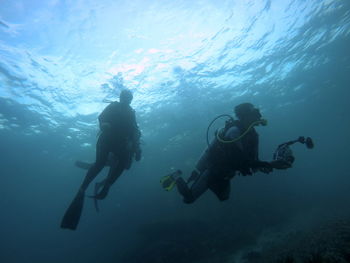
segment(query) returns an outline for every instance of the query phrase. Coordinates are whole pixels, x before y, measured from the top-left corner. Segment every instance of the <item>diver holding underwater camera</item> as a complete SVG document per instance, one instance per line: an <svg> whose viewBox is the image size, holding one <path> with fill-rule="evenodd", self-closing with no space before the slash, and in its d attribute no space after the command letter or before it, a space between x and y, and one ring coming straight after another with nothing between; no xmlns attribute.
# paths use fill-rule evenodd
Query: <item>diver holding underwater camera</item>
<svg viewBox="0 0 350 263"><path fill-rule="evenodd" d="M197 163L188 180L186 181L181 177L182 171L178 170L161 178L161 184L164 189L169 191L176 185L179 193L181 194L185 203L192 203L209 189L214 192L220 201L228 200L230 193L230 181L235 175L239 174L245 176L258 172L269 173L276 169L286 169L291 167L294 160L294 157L289 146L296 142L305 143L309 149L314 147L311 138L299 137L299 140L291 141L279 145L274 155L273 161L269 162L260 160L258 155L259 149L259 136L254 127L259 125L266 126L267 122L262 116L259 110L250 103L243 103L236 106L234 110L237 120L235 120L229 115L220 115L213 120L209 125L207 131L207 142L208 146ZM208 133L210 127L217 119L226 116L230 118L225 122L225 127L215 133L215 138L209 144Z"/></svg>

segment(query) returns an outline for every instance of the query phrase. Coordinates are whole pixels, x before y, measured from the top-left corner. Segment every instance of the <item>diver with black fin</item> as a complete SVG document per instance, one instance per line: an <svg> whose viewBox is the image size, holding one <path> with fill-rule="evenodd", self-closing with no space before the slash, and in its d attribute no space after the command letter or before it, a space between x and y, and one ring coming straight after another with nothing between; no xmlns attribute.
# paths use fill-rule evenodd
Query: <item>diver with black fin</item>
<svg viewBox="0 0 350 263"><path fill-rule="evenodd" d="M161 180L162 187L169 191L176 185L179 193L181 194L185 203L192 203L200 197L205 192L209 189L222 201L227 200L230 194L230 180L238 173L244 176L253 174L258 171L269 173L274 169L273 165L269 162L259 160L258 154L259 138L254 126L267 125L267 121L263 119L259 110L250 103L243 103L236 106L234 110L238 120L234 120L230 115L220 115L211 122L207 130L207 140L208 146L201 157L187 182L181 177L182 172L178 170L171 174L163 177ZM210 127L215 120L224 116L229 116L229 120L226 123L224 128L216 132L214 140L209 144L208 133Z"/></svg>
<svg viewBox="0 0 350 263"><path fill-rule="evenodd" d="M291 168L295 158L290 148L291 145L297 142L305 144L307 148L312 149L314 145L311 138L300 137L296 140L289 141L278 146L271 162L261 161L258 156L259 139L255 127L259 125L266 126L267 122L261 115L259 109L255 108L251 103L243 103L236 106L234 110L238 120L235 120L229 115L224 114L217 117L209 124L207 131L207 147L187 181L181 177L182 171L178 170L162 178L161 183L163 188L169 191L176 185L179 193L181 194L185 203L192 203L209 189L216 194L219 200L223 201L228 199L230 194L230 181L235 175L239 174L243 176L250 175L259 171L265 173L269 173L276 169L286 169ZM223 117L229 117L223 129L216 131L214 140L210 143L208 137L210 127L217 119Z"/></svg>
<svg viewBox="0 0 350 263"><path fill-rule="evenodd" d="M119 100L109 104L98 117L101 132L98 138L96 146L96 161L92 166L82 162L77 162L76 165L82 168L88 168L87 174L76 195L67 210L61 222L61 228L75 230L79 222L84 203L85 193L89 185L107 164L111 152L116 159L115 162L110 163L109 172L106 179L100 182L95 185L95 194L91 197L97 200L104 199L107 195L110 188L124 171L131 167L133 157L138 162L141 158L140 140L141 134L137 124L134 109L130 106L133 96L130 90L125 89L120 92Z"/></svg>

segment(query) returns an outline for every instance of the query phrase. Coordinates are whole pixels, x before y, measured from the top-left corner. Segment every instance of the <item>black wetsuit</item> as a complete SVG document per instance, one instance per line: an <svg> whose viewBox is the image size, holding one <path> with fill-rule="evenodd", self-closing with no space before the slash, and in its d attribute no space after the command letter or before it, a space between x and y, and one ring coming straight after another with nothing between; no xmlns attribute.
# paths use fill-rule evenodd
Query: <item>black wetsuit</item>
<svg viewBox="0 0 350 263"><path fill-rule="evenodd" d="M230 180L238 171L243 175L251 174L256 166L256 162L258 162L258 148L259 140L258 135L254 128L251 128L249 132L241 139L234 143L224 144L215 139L206 150L198 162L196 167L200 174L190 187L188 185L181 177L177 179L177 188L184 198L184 203L192 203L208 189L215 193L219 200L223 201L228 199L230 194ZM223 138L226 140L231 140L236 138L244 132L239 122L236 122L234 126L227 128L223 133Z"/></svg>
<svg viewBox="0 0 350 263"><path fill-rule="evenodd" d="M106 180L105 189L103 191L107 193L109 188L121 174L125 169L129 169L131 165L133 156L135 152L139 147L140 131L137 124L134 111L130 105L124 104L117 102L111 102L99 116L100 128L105 123L111 124L108 130L101 132L96 145L96 161L89 169L81 188L85 191L89 184L105 166L107 162L109 154L112 152L116 160L114 166L112 163L111 168Z"/></svg>
<svg viewBox="0 0 350 263"><path fill-rule="evenodd" d="M99 119L100 127L102 123L109 123L111 126L110 131L102 132L98 139L97 146L98 152L96 157L96 163L100 163L104 165L107 161L109 152L113 153L117 158L118 162L122 163L125 169L130 169L132 157L139 145L140 132L136 121L135 112L130 105L124 105L118 102L113 102L105 108L105 110L100 114Z"/></svg>

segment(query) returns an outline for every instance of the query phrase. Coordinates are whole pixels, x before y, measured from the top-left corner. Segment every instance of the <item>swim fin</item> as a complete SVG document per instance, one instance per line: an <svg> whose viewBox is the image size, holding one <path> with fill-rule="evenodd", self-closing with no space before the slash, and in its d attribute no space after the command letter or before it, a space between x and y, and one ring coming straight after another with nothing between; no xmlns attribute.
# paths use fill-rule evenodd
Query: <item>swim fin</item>
<svg viewBox="0 0 350 263"><path fill-rule="evenodd" d="M178 177L182 174L181 170L178 170L174 172L161 178L160 181L161 184L163 188L167 191L171 191L174 187L176 185L176 181Z"/></svg>
<svg viewBox="0 0 350 263"><path fill-rule="evenodd" d="M80 220L81 215L83 207L85 194L83 191L79 191L68 208L61 222L61 228L75 230Z"/></svg>
<svg viewBox="0 0 350 263"><path fill-rule="evenodd" d="M101 187L103 186L104 182L104 181L100 182L97 182L95 185L94 192L94 196L97 196ZM99 212L98 199L96 198L94 198L94 205L97 212Z"/></svg>
<svg viewBox="0 0 350 263"><path fill-rule="evenodd" d="M94 164L90 163L81 161L76 161L75 163L75 167L76 166L79 168L87 170Z"/></svg>

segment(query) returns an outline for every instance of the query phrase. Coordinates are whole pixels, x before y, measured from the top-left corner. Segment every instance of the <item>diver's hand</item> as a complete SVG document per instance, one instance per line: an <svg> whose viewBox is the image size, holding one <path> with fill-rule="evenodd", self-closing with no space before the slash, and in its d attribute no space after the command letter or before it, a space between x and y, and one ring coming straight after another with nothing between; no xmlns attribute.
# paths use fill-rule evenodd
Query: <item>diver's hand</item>
<svg viewBox="0 0 350 263"><path fill-rule="evenodd" d="M242 166L244 167L240 167L238 170L238 173L239 171L240 175L244 176L251 175L249 176L253 175L253 168L251 168L247 166Z"/></svg>
<svg viewBox="0 0 350 263"><path fill-rule="evenodd" d="M270 163L274 169L287 169L292 167L293 166L289 163L285 161L281 160L275 160L277 161L273 161Z"/></svg>
<svg viewBox="0 0 350 263"><path fill-rule="evenodd" d="M263 161L260 161L259 164L258 170L262 172L267 174L273 171L273 165L272 167L271 163Z"/></svg>
<svg viewBox="0 0 350 263"><path fill-rule="evenodd" d="M140 148L137 148L135 152L135 161L140 161L141 160L142 152Z"/></svg>

